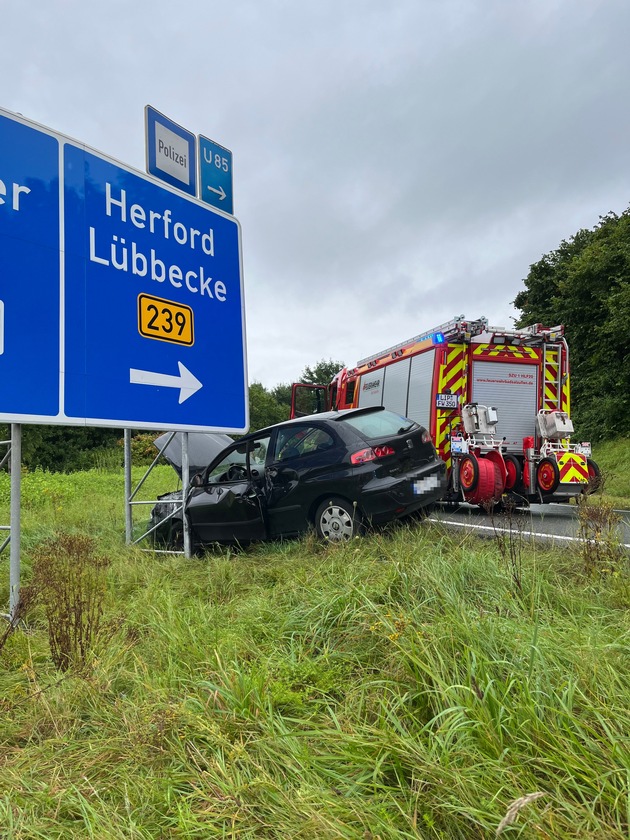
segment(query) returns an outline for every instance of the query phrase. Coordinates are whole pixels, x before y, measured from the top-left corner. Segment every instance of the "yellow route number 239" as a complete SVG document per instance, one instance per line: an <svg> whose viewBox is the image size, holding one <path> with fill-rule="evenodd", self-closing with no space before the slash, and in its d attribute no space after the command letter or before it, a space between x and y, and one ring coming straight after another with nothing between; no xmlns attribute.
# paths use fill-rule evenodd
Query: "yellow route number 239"
<svg viewBox="0 0 630 840"><path fill-rule="evenodd" d="M188 306L164 299L141 293L138 297L138 328L141 335L148 338L190 346L194 344L193 310Z"/></svg>

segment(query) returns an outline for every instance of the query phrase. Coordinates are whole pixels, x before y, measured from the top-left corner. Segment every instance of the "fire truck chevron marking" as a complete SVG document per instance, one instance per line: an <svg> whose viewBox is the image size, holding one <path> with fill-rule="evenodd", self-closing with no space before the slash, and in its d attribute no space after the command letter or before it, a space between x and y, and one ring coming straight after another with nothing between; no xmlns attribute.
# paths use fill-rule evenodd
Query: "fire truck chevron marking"
<svg viewBox="0 0 630 840"><path fill-rule="evenodd" d="M512 357L518 359L524 359L528 358L535 359L539 358L538 352L535 348L522 346L506 345L500 345L500 346L484 344L478 344L473 346L473 357L487 357L491 358L502 357Z"/></svg>
<svg viewBox="0 0 630 840"><path fill-rule="evenodd" d="M577 453L565 453L558 458L558 466L561 483L588 483L589 480L588 469L585 457Z"/></svg>
<svg viewBox="0 0 630 840"><path fill-rule="evenodd" d="M448 345L445 363L440 366L438 380L438 392L442 393L448 391L459 395L461 399L465 399L466 377L466 346L461 344ZM452 411L437 410L435 421L435 444L438 451L450 470L452 462L450 452L449 434L453 413Z"/></svg>

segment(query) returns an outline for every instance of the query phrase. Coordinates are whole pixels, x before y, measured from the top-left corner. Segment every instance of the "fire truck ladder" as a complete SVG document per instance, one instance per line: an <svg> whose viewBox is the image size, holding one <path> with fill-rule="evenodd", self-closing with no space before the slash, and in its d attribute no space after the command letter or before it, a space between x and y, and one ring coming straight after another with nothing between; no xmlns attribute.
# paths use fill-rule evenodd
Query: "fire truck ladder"
<svg viewBox="0 0 630 840"><path fill-rule="evenodd" d="M562 406L561 346L557 345L543 344L543 370L544 374L542 408L549 410L560 410Z"/></svg>
<svg viewBox="0 0 630 840"><path fill-rule="evenodd" d="M466 320L464 314L425 332L359 361L356 366L358 368L392 354L401 349L433 337L439 337L440 343L452 340L464 340L469 341L471 337L479 335L488 329L488 322L486 317L471 321Z"/></svg>

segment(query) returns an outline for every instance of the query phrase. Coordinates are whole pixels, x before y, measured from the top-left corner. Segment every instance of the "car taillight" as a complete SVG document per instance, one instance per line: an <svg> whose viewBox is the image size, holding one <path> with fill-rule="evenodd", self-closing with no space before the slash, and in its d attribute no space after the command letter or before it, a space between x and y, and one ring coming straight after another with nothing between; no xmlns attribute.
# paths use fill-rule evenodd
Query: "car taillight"
<svg viewBox="0 0 630 840"><path fill-rule="evenodd" d="M351 463L354 465L365 463L391 455L395 455L395 451L390 445L382 445L372 448L368 448L358 451L351 455Z"/></svg>
<svg viewBox="0 0 630 840"><path fill-rule="evenodd" d="M395 454L394 450L391 446L387 445L379 446L374 447L374 452L377 458L380 458Z"/></svg>
<svg viewBox="0 0 630 840"><path fill-rule="evenodd" d="M353 465L357 465L369 462L375 460L377 456L372 448L366 448L356 452L351 455L351 462Z"/></svg>
<svg viewBox="0 0 630 840"><path fill-rule="evenodd" d="M422 443L426 444L432 442L432 440L430 434L426 429L422 433Z"/></svg>

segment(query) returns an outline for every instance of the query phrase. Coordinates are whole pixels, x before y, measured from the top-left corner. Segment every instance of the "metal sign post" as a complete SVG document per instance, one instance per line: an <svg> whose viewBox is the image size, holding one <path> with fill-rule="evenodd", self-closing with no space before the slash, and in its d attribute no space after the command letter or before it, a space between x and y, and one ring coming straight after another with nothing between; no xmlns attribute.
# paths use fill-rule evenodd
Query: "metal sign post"
<svg viewBox="0 0 630 840"><path fill-rule="evenodd" d="M20 550L21 542L20 519L21 511L20 507L21 495L21 424L11 424L11 436L12 440L10 461L11 475L10 530L11 537L10 548L10 569L9 606L10 622L14 622L19 604L20 590Z"/></svg>

